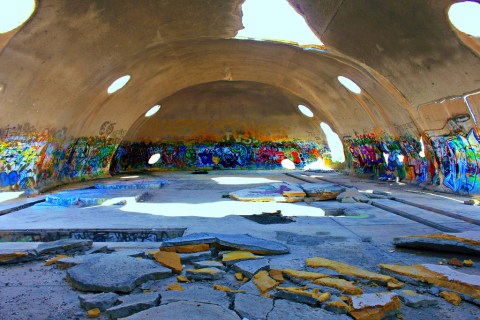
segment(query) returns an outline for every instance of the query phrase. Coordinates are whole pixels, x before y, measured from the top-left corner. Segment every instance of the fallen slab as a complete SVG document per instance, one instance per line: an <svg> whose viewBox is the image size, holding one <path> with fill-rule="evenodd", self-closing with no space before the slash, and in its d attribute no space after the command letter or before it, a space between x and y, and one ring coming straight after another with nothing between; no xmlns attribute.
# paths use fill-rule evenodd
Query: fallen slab
<svg viewBox="0 0 480 320"><path fill-rule="evenodd" d="M112 292L107 293L89 294L85 294L79 295L80 306L85 310L89 310L97 308L101 311L104 311L109 308L113 306L119 299L119 295Z"/></svg>
<svg viewBox="0 0 480 320"><path fill-rule="evenodd" d="M337 198L337 196L346 190L345 187L329 183L309 183L305 184L302 184L301 187L305 192L308 197L314 198L314 200L319 201L332 200Z"/></svg>
<svg viewBox="0 0 480 320"><path fill-rule="evenodd" d="M159 251L154 254L154 259L163 266L168 268L172 270L174 273L179 274L182 272L183 268L179 254L175 252L169 252Z"/></svg>
<svg viewBox="0 0 480 320"><path fill-rule="evenodd" d="M230 248L238 250L242 250L249 251L256 254L267 255L271 255L284 254L289 252L289 248L280 243L259 238L253 237L247 234L227 234L205 233L196 233L185 236L167 240L163 242L161 248L168 247L173 247L189 245L207 244Z"/></svg>
<svg viewBox="0 0 480 320"><path fill-rule="evenodd" d="M460 233L444 233L425 235L395 237L393 240L394 245L398 247L442 251L480 255L480 232L476 231L467 231Z"/></svg>
<svg viewBox="0 0 480 320"><path fill-rule="evenodd" d="M281 183L276 183L265 185L255 187L236 191L229 194L230 198L241 201L248 202L293 202L302 201L306 195L303 189L299 186L295 184L287 182L279 182Z"/></svg>
<svg viewBox="0 0 480 320"><path fill-rule="evenodd" d="M193 280L218 280L224 277L226 273L225 271L212 267L208 268L194 269L187 269L186 271L186 275L188 279Z"/></svg>
<svg viewBox="0 0 480 320"><path fill-rule="evenodd" d="M70 253L89 249L92 245L94 243L90 240L63 239L55 241L42 243L38 245L36 251L38 255Z"/></svg>
<svg viewBox="0 0 480 320"><path fill-rule="evenodd" d="M273 308L273 301L272 299L250 294L245 293L235 295L234 306L235 311L243 318L252 319L266 319L268 314Z"/></svg>
<svg viewBox="0 0 480 320"><path fill-rule="evenodd" d="M106 254L96 259L91 259L67 270L67 280L72 287L81 291L102 292L129 292L142 283L151 280L155 280L165 278L172 275L171 270L161 266L154 261L147 259L142 259L134 258L126 255Z"/></svg>
<svg viewBox="0 0 480 320"><path fill-rule="evenodd" d="M379 320L389 316L397 312L398 309L401 308L402 304L397 294L392 292L388 292L384 293L378 293L364 294L360 296L355 296L349 297L349 303L352 309L349 313L355 320Z"/></svg>
<svg viewBox="0 0 480 320"><path fill-rule="evenodd" d="M392 291L397 294L402 302L407 306L409 307L416 308L422 308L430 306L434 306L438 304L438 300L430 296L419 294L414 291L410 290L394 290L396 291Z"/></svg>
<svg viewBox="0 0 480 320"><path fill-rule="evenodd" d="M261 270L265 270L268 271L269 269L269 263L267 259L255 259L253 260L241 261L234 264L233 267L234 270L243 274L244 277L251 278L258 272Z"/></svg>
<svg viewBox="0 0 480 320"><path fill-rule="evenodd" d="M314 280L314 283L322 286L331 287L336 289L345 294L358 295L363 293L362 289L356 286L351 282L343 279L332 278L324 277L325 278L321 278Z"/></svg>
<svg viewBox="0 0 480 320"><path fill-rule="evenodd" d="M253 254L253 253L246 251L231 251L233 252L229 252L222 255L222 261L225 265L229 266L239 262L242 261L259 259L263 258L262 256L258 256Z"/></svg>
<svg viewBox="0 0 480 320"><path fill-rule="evenodd" d="M380 267L382 271L388 274L394 274L402 276L407 281L417 284L417 282L423 282L454 291L461 294L465 300L472 302L476 304L480 305L480 276L467 274L453 269L447 266L430 264L422 264L410 266L394 265L381 264Z"/></svg>
<svg viewBox="0 0 480 320"><path fill-rule="evenodd" d="M198 285L189 285L188 287L186 286L184 291L164 291L161 293L162 297L161 301L162 305L171 303L176 302L184 302L189 301L195 303L200 303L215 304L227 308L229 307L231 302L228 297L226 292L216 290L212 290L212 288Z"/></svg>
<svg viewBox="0 0 480 320"><path fill-rule="evenodd" d="M37 253L33 250L22 251L18 251L15 249L0 249L0 265L13 264L32 261L36 259L38 259Z"/></svg>
<svg viewBox="0 0 480 320"><path fill-rule="evenodd" d="M392 289L396 289L404 285L403 283L394 278L394 277L372 272L350 265L336 261L320 257L315 257L313 258L308 258L306 261L307 266L315 268L319 268L319 267L332 269L341 274L346 275L367 279L371 281L378 282L382 284L387 286Z"/></svg>
<svg viewBox="0 0 480 320"><path fill-rule="evenodd" d="M160 314L162 319L192 319L192 315L197 320L209 320L213 319L232 320L240 320L239 316L233 311L223 307L213 304L188 301L182 301L167 304L158 306L135 314L123 319L133 320L158 319Z"/></svg>
<svg viewBox="0 0 480 320"><path fill-rule="evenodd" d="M106 189L83 189L81 190L74 190L62 191L47 195L46 198L45 204L50 205L69 207L74 206L84 207L91 206L96 206L104 204L114 205L119 204L124 204L129 200L138 201L148 196L148 192L142 191L114 190Z"/></svg>
<svg viewBox="0 0 480 320"><path fill-rule="evenodd" d="M126 317L139 312L159 305L161 296L159 292L148 292L150 293L134 294L119 297L118 302L119 300L120 304L111 307L106 310L107 315L111 318L114 319Z"/></svg>
<svg viewBox="0 0 480 320"><path fill-rule="evenodd" d="M318 306L322 302L326 301L330 299L331 295L330 293L321 293L316 289L310 290L306 288L290 287L276 287L277 291L276 291L274 296L277 298L289 300L295 302L307 304L313 306Z"/></svg>

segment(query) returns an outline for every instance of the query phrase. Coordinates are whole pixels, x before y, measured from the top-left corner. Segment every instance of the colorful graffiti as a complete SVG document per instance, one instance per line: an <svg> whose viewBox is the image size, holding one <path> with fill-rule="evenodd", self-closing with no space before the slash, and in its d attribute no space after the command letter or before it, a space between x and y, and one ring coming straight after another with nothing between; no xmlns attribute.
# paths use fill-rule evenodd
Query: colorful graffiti
<svg viewBox="0 0 480 320"><path fill-rule="evenodd" d="M288 158L299 168L317 160L323 153L327 153L328 149L324 146L320 146L312 142L257 142L251 143L221 142L180 144L176 143L134 143L123 143L118 148L112 160L111 172L116 173L153 167L177 169L200 168L208 167L218 169L270 169L281 168L281 161ZM160 153L160 160L153 165L148 165L147 162L150 156L156 153Z"/></svg>
<svg viewBox="0 0 480 320"><path fill-rule="evenodd" d="M480 192L480 169L479 165L480 155L480 141L477 132L472 128L469 133L465 136L458 134L447 136L443 136L431 138L431 142L441 175L440 180L447 187L456 192L476 193Z"/></svg>

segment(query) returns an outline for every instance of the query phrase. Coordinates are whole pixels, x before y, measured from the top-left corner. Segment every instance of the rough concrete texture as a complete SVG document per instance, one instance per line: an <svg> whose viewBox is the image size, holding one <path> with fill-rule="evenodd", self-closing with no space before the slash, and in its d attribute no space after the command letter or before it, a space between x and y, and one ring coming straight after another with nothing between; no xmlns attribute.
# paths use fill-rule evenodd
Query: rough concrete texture
<svg viewBox="0 0 480 320"><path fill-rule="evenodd" d="M258 271L263 270L269 271L269 263L267 259L253 259L255 260L250 260L237 262L233 265L233 269L238 272L242 273L245 276L243 277L252 278Z"/></svg>
<svg viewBox="0 0 480 320"><path fill-rule="evenodd" d="M416 308L422 308L430 306L436 306L438 303L438 299L428 295L419 294L414 291L410 290L395 290L394 293L398 295L403 304L409 307Z"/></svg>
<svg viewBox="0 0 480 320"><path fill-rule="evenodd" d="M318 308L312 308L304 304L298 303L293 302L281 299L277 299L274 303L274 307L272 311L267 315L267 320L287 320L296 319L300 320L323 319L333 319L346 320L351 318L343 315L336 315L325 310Z"/></svg>
<svg viewBox="0 0 480 320"><path fill-rule="evenodd" d="M241 316L239 317L246 318L251 320L260 319L266 319L268 314L273 308L273 303L274 303L272 299L250 294L245 293L235 295L234 306L235 311Z"/></svg>
<svg viewBox="0 0 480 320"><path fill-rule="evenodd" d="M83 294L78 296L80 302L80 306L85 310L89 310L97 308L101 311L104 311L109 308L113 306L119 299L119 295L112 292L107 293L89 294Z"/></svg>
<svg viewBox="0 0 480 320"><path fill-rule="evenodd" d="M201 261L193 262L193 265L197 268L208 268L212 267L223 270L225 267L221 262L213 260L205 260Z"/></svg>
<svg viewBox="0 0 480 320"><path fill-rule="evenodd" d="M461 252L471 254L480 255L480 231L467 231L466 232L456 233L449 233L411 236L395 237L392 242L398 247L417 249L424 249L440 251L455 252Z"/></svg>
<svg viewBox="0 0 480 320"><path fill-rule="evenodd" d="M23 262L31 261L38 258L36 251L33 250L29 251L18 251L15 249L0 249L0 265L7 264L15 264Z"/></svg>
<svg viewBox="0 0 480 320"><path fill-rule="evenodd" d="M349 298L350 305L352 306L352 310L348 313L356 320L362 320L381 319L395 314L402 305L400 300L396 293L390 292L385 293L365 294L359 296L353 296Z"/></svg>
<svg viewBox="0 0 480 320"><path fill-rule="evenodd" d="M205 252L186 253L178 254L180 255L180 259L182 263L192 263L198 261L200 261L213 258L210 251L203 251Z"/></svg>
<svg viewBox="0 0 480 320"><path fill-rule="evenodd" d="M264 239L253 237L247 234L227 234L205 233L195 233L183 237L166 240L162 243L162 247L202 244L216 244L225 247L233 248L235 249L249 251L253 253L267 255L284 254L289 252L288 247L278 242L266 240Z"/></svg>
<svg viewBox="0 0 480 320"><path fill-rule="evenodd" d="M159 305L161 297L160 293L156 292L151 292L149 293L133 294L125 296L121 296L118 300L120 304L111 307L106 310L108 317L114 319L126 317L139 312Z"/></svg>
<svg viewBox="0 0 480 320"><path fill-rule="evenodd" d="M61 239L63 240L59 240L51 242L46 242L39 245L36 250L39 255L68 253L78 251L86 250L91 247L93 242L89 240Z"/></svg>
<svg viewBox="0 0 480 320"><path fill-rule="evenodd" d="M176 302L165 304L162 302L161 306L152 308L138 313L124 319L133 320L155 319L160 316L164 319L192 319L192 317L197 320L225 319L226 320L240 320L237 314L233 311L218 305L198 302L184 301L180 302Z"/></svg>
<svg viewBox="0 0 480 320"><path fill-rule="evenodd" d="M184 302L188 301L196 303L200 303L213 304L218 305L225 308L228 308L231 302L226 293L222 291L215 290L214 291L210 284L207 288L207 286L203 286L185 285L185 291L166 291L161 293L162 297L161 302L163 304L167 304L175 302Z"/></svg>
<svg viewBox="0 0 480 320"><path fill-rule="evenodd" d="M67 270L67 280L74 288L82 291L103 292L129 292L142 283L149 280L159 279L171 276L171 270L161 266L157 263L151 260L134 258L124 255L113 255L111 254L102 256L97 259L87 261L71 268Z"/></svg>
<svg viewBox="0 0 480 320"><path fill-rule="evenodd" d="M187 269L186 271L186 275L188 279L195 280L216 280L220 279L224 277L225 273L224 271L213 267L208 267L210 268L191 269Z"/></svg>
<svg viewBox="0 0 480 320"><path fill-rule="evenodd" d="M302 184L301 187L305 192L308 197L312 197L320 201L331 200L336 199L339 194L345 191L345 187L329 183L309 183L307 184Z"/></svg>
<svg viewBox="0 0 480 320"><path fill-rule="evenodd" d="M354 188L351 188L339 194L336 198L336 200L345 203L365 202L365 203L369 201L369 198L363 194L358 191L358 190Z"/></svg>

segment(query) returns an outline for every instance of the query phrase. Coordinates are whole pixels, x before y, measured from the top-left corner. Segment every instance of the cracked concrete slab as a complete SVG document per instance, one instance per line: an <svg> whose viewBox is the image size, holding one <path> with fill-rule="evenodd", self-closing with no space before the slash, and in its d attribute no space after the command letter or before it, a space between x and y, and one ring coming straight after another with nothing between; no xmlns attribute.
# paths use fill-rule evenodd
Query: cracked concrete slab
<svg viewBox="0 0 480 320"><path fill-rule="evenodd" d="M274 303L274 307L272 311L267 315L267 320L289 320L293 319L300 320L323 319L332 319L345 320L352 319L347 316L343 315L337 315L323 309L317 308L313 308L307 305L286 300L282 299L277 299Z"/></svg>
<svg viewBox="0 0 480 320"><path fill-rule="evenodd" d="M266 259L253 259L255 260L250 260L235 262L237 263L233 264L233 269L238 272L242 273L245 277L250 278L252 278L255 274L261 270L264 270L269 271L269 261Z"/></svg>
<svg viewBox="0 0 480 320"><path fill-rule="evenodd" d="M249 202L277 202L302 201L306 195L305 191L299 186L299 185L287 182L283 182L279 183L274 183L267 185L259 186L232 192L229 194L230 198L240 201Z"/></svg>
<svg viewBox="0 0 480 320"><path fill-rule="evenodd" d="M263 297L246 293L245 293L235 295L234 306L235 311L243 318L246 318L251 320L258 319L266 319L268 314L273 308L273 299Z"/></svg>
<svg viewBox="0 0 480 320"><path fill-rule="evenodd" d="M79 295L80 306L85 310L89 310L97 308L101 311L104 311L109 308L113 306L118 300L120 296L112 292L107 293L89 294L85 294Z"/></svg>
<svg viewBox="0 0 480 320"><path fill-rule="evenodd" d="M337 198L337 196L346 190L344 187L330 183L309 183L305 184L302 184L301 187L305 192L308 197L312 197L316 200L319 201L332 200Z"/></svg>
<svg viewBox="0 0 480 320"><path fill-rule="evenodd" d="M68 253L78 251L86 250L92 246L93 241L89 240L63 239L55 241L49 242L45 242L38 245L36 251L39 255Z"/></svg>
<svg viewBox="0 0 480 320"><path fill-rule="evenodd" d="M159 305L161 297L160 293L156 292L148 292L150 293L133 294L119 297L118 300L120 304L111 307L106 310L108 317L114 319L126 317L139 312Z"/></svg>
<svg viewBox="0 0 480 320"><path fill-rule="evenodd" d="M184 286L185 290L183 291L166 291L162 292L161 305L177 302L184 302L189 301L194 303L198 303L213 304L218 305L224 308L228 308L231 302L228 297L226 292L215 290L210 286L199 285L195 284L189 284Z"/></svg>
<svg viewBox="0 0 480 320"><path fill-rule="evenodd" d="M439 251L456 252L460 252L470 254L480 255L480 232L476 231L465 231L467 232L455 233L443 233L423 235L396 237L393 240L394 245L398 247L417 249L423 249Z"/></svg>

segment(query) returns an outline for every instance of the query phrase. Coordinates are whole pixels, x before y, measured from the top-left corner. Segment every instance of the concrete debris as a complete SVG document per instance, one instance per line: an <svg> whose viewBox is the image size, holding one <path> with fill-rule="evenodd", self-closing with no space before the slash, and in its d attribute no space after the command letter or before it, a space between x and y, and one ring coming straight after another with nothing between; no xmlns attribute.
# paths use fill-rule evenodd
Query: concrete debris
<svg viewBox="0 0 480 320"><path fill-rule="evenodd" d="M172 275L171 270L167 268L160 266L154 261L147 259L138 259L123 255L106 254L97 259L89 260L67 270L67 280L74 288L82 291L103 292L130 292L137 286L146 281L160 279L168 277Z"/></svg>
<svg viewBox="0 0 480 320"><path fill-rule="evenodd" d="M0 265L10 264L14 264L31 261L37 259L38 259L38 257L35 251L21 251L6 249L0 249Z"/></svg>
<svg viewBox="0 0 480 320"><path fill-rule="evenodd" d="M469 267L473 267L474 263L471 259L467 259L469 260L464 260L463 263L464 266Z"/></svg>
<svg viewBox="0 0 480 320"><path fill-rule="evenodd" d="M120 304L114 306L106 310L107 315L111 318L115 319L119 318L126 317L139 312L159 305L161 296L158 292L152 292L148 293L138 294L133 294L119 297Z"/></svg>
<svg viewBox="0 0 480 320"><path fill-rule="evenodd" d="M189 301L193 303L200 303L215 304L227 308L229 307L231 302L227 295L227 293L222 291L216 290L212 290L212 287L209 287L197 285L195 286L186 286L184 291L166 291L162 292L161 304L169 304L175 302L184 302ZM171 319L178 319L175 317Z"/></svg>
<svg viewBox="0 0 480 320"><path fill-rule="evenodd" d="M183 269L179 254L175 252L169 252L159 251L154 254L154 258L159 264L172 270L174 273L179 274L181 273Z"/></svg>
<svg viewBox="0 0 480 320"><path fill-rule="evenodd" d="M222 255L222 262L227 265L232 265L240 261L249 260L259 259L263 258L262 256L258 256L250 252L244 251L233 251Z"/></svg>
<svg viewBox="0 0 480 320"><path fill-rule="evenodd" d="M165 247L171 247L189 245L207 244L220 246L221 247L226 247L238 250L242 250L249 251L256 254L267 255L271 255L284 254L289 252L289 248L280 243L259 238L253 237L247 234L226 234L204 233L195 233L186 236L167 240L163 242L161 250Z"/></svg>
<svg viewBox="0 0 480 320"><path fill-rule="evenodd" d="M178 246L162 247L161 246L160 251L174 252L181 253L194 253L208 251L210 250L210 245L207 243L201 243L203 244L189 245L182 245Z"/></svg>
<svg viewBox="0 0 480 320"><path fill-rule="evenodd" d="M253 260L249 260L243 261L238 262L233 265L233 269L238 272L243 273L244 277L251 278L258 272L261 270L264 270L269 271L269 263L267 259L257 259Z"/></svg>
<svg viewBox="0 0 480 320"><path fill-rule="evenodd" d="M36 251L38 255L55 254L73 253L74 252L87 250L91 247L93 242L89 240L61 239L56 241L50 242L46 242L38 245Z"/></svg>
<svg viewBox="0 0 480 320"><path fill-rule="evenodd" d="M425 235L411 236L395 237L392 242L398 247L433 250L460 253L474 254L479 255L480 253L480 232L476 231L468 231L460 233L446 233Z"/></svg>
<svg viewBox="0 0 480 320"><path fill-rule="evenodd" d="M168 286L166 290L180 291L184 291L185 290L184 287L183 287L177 282L175 282Z"/></svg>
<svg viewBox="0 0 480 320"><path fill-rule="evenodd" d="M266 319L268 314L273 308L273 300L271 299L260 296L249 294L236 294L234 302L234 310L243 318L247 318L251 320L258 319Z"/></svg>
<svg viewBox="0 0 480 320"><path fill-rule="evenodd" d="M168 183L168 179L151 179L141 178L139 179L129 180L97 183L94 185L95 189L159 189Z"/></svg>
<svg viewBox="0 0 480 320"><path fill-rule="evenodd" d="M351 282L343 279L329 278L322 278L314 280L314 283L323 286L331 287L336 289L343 293L354 295L358 295L363 293L362 289L356 286Z"/></svg>
<svg viewBox="0 0 480 320"><path fill-rule="evenodd" d="M321 278L328 277L328 275L320 273L304 271L289 269L283 269L282 272L284 276L290 279L295 278L297 278L307 280L315 280Z"/></svg>
<svg viewBox="0 0 480 320"><path fill-rule="evenodd" d="M177 281L180 282L187 283L185 282L190 282L190 280L186 277L182 275L178 275L180 276L177 276Z"/></svg>
<svg viewBox="0 0 480 320"><path fill-rule="evenodd" d="M338 195L339 195L346 190L344 187L335 184L327 183L309 183L305 184L302 184L301 187L305 192L308 197L313 197L315 201L320 201L331 200L336 199Z"/></svg>
<svg viewBox="0 0 480 320"><path fill-rule="evenodd" d="M212 258L211 252L209 251L202 251L204 252L186 253L181 253L179 254L180 258L182 264L191 264L195 262L200 261L207 260Z"/></svg>
<svg viewBox="0 0 480 320"><path fill-rule="evenodd" d="M451 259L447 261L447 264L455 267L462 267L463 265L463 263L459 260L456 258L455 257L451 258Z"/></svg>
<svg viewBox="0 0 480 320"><path fill-rule="evenodd" d="M277 183L273 183L268 185L264 185L236 191L229 194L230 198L241 201L250 202L293 202L302 201L306 195L303 189L299 186L295 184L287 182L281 182Z"/></svg>
<svg viewBox="0 0 480 320"><path fill-rule="evenodd" d="M367 203L370 199L364 195L354 188L350 188L340 194L336 197L336 200L341 202L344 203L351 203L362 202Z"/></svg>
<svg viewBox="0 0 480 320"><path fill-rule="evenodd" d="M476 199L469 199L471 200L466 200L465 199L464 204L469 205L476 206L480 206L480 200Z"/></svg>
<svg viewBox="0 0 480 320"><path fill-rule="evenodd" d="M430 306L434 306L438 304L438 300L432 297L426 295L422 295L415 292L416 291L408 290L397 290L392 292L396 293L399 297L400 299L406 306L414 308L421 308Z"/></svg>
<svg viewBox="0 0 480 320"><path fill-rule="evenodd" d="M347 316L343 315L336 315L325 310L320 308L313 308L304 304L294 302L282 299L278 299L274 301L274 306L273 310L269 313L266 319L269 320L289 320L293 319L298 320L326 319L347 320L352 319Z"/></svg>
<svg viewBox="0 0 480 320"><path fill-rule="evenodd" d="M463 273L455 270L447 266L428 264L415 265L411 266L391 265L381 264L380 266L383 272L401 275L406 277L406 280L413 279L413 283L418 284L415 280L428 283L440 287L452 290L459 293L463 294L465 299L470 301L476 304L480 304L480 276Z"/></svg>
<svg viewBox="0 0 480 320"><path fill-rule="evenodd" d="M80 306L85 310L89 310L97 308L101 311L104 311L109 308L116 304L119 298L119 295L112 292L107 293L91 294L85 294L79 295Z"/></svg>
<svg viewBox="0 0 480 320"><path fill-rule="evenodd" d="M186 271L186 275L188 279L193 280L218 280L224 277L226 273L225 271L216 268L210 267L212 268L191 269L187 269Z"/></svg>
<svg viewBox="0 0 480 320"><path fill-rule="evenodd" d="M350 305L353 309L348 313L356 320L365 320L382 319L392 314L395 314L402 305L402 304L397 294L392 292L388 292L384 293L380 293L364 294L360 296L353 296L349 298Z"/></svg>
<svg viewBox="0 0 480 320"><path fill-rule="evenodd" d="M315 268L319 267L328 268L332 269L339 273L344 275L348 275L365 279L375 282L379 282L384 285L389 285L389 283L391 287L400 287L404 284L393 277L368 271L360 268L336 261L320 257L315 257L313 258L308 258L306 261L307 266Z"/></svg>
<svg viewBox="0 0 480 320"><path fill-rule="evenodd" d="M286 299L292 301L300 303L308 304L312 306L318 306L322 302L326 301L330 299L331 295L330 293L321 293L316 289L311 290L307 287L301 287L303 288L295 287L276 287L277 291L275 293L276 298Z"/></svg>
<svg viewBox="0 0 480 320"><path fill-rule="evenodd" d="M270 277L271 277L280 284L284 282L284 278L282 270L274 269L270 269L269 272Z"/></svg>
<svg viewBox="0 0 480 320"><path fill-rule="evenodd" d="M243 290L234 290L229 287L220 285L218 284L214 284L213 287L214 290L222 291L226 292L235 293L245 293L245 291Z"/></svg>
<svg viewBox="0 0 480 320"><path fill-rule="evenodd" d="M346 302L342 300L339 297L331 295L331 300L324 304L324 308L329 311L336 314L348 314L352 309Z"/></svg>
<svg viewBox="0 0 480 320"><path fill-rule="evenodd" d="M58 260L70 257L66 255L58 255L54 257L45 261L44 266L49 266L55 264Z"/></svg>
<svg viewBox="0 0 480 320"><path fill-rule="evenodd" d="M279 284L275 280L270 277L267 271L263 270L261 271L260 271L253 277L253 281L259 290L261 294L264 294L269 291L276 287Z"/></svg>
<svg viewBox="0 0 480 320"><path fill-rule="evenodd" d="M175 302L162 305L137 313L129 317L125 318L125 320L134 320L157 319L160 314L162 319L192 319L193 314L195 320L209 320L213 319L232 320L241 320L234 311L230 310L226 307L222 307L218 305L213 304L188 301L183 301L181 302Z"/></svg>
<svg viewBox="0 0 480 320"><path fill-rule="evenodd" d="M205 260L201 261L193 262L194 267L197 268L208 268L212 267L223 270L225 267L221 262L213 260Z"/></svg>
<svg viewBox="0 0 480 320"><path fill-rule="evenodd" d="M447 301L453 305L458 306L461 302L462 300L460 295L454 292L441 291L439 295Z"/></svg>

